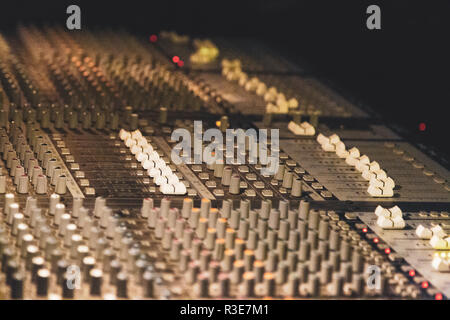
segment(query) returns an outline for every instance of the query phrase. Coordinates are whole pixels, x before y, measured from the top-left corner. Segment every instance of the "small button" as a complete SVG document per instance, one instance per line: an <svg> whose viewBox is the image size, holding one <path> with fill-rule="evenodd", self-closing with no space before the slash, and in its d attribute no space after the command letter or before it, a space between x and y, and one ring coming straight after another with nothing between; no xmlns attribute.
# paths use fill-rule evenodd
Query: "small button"
<svg viewBox="0 0 450 320"><path fill-rule="evenodd" d="M91 187L87 187L83 190L85 190L85 194L88 195L95 195L95 189Z"/></svg>
<svg viewBox="0 0 450 320"><path fill-rule="evenodd" d="M79 185L82 187L87 187L91 184L89 184L89 180L87 179L80 179L79 181Z"/></svg>
<svg viewBox="0 0 450 320"><path fill-rule="evenodd" d="M247 173L249 172L249 168L246 166L239 166L238 169L239 172L243 173Z"/></svg>
<svg viewBox="0 0 450 320"><path fill-rule="evenodd" d="M265 186L264 182L260 181L257 181L253 184L255 188L259 189L263 189Z"/></svg>
<svg viewBox="0 0 450 320"><path fill-rule="evenodd" d="M74 156L70 155L67 155L65 158L67 163L73 163L75 160Z"/></svg>
<svg viewBox="0 0 450 320"><path fill-rule="evenodd" d="M251 189L248 189L245 191L245 195L248 197L255 197L256 195L256 194L255 190Z"/></svg>
<svg viewBox="0 0 450 320"><path fill-rule="evenodd" d="M76 172L75 173L75 177L78 178L85 178L85 174L84 171L78 171Z"/></svg>
<svg viewBox="0 0 450 320"><path fill-rule="evenodd" d="M206 187L211 188L215 188L217 185L216 181L210 180L205 182Z"/></svg>
<svg viewBox="0 0 450 320"><path fill-rule="evenodd" d="M351 220L355 220L357 219L357 215L355 213L347 212L348 213L344 213L346 214L344 215L346 219Z"/></svg>
<svg viewBox="0 0 450 320"><path fill-rule="evenodd" d="M322 197L327 198L332 198L333 196L331 192L329 191L321 191L320 193Z"/></svg>
<svg viewBox="0 0 450 320"><path fill-rule="evenodd" d="M203 172L198 175L200 179L204 180L208 180L209 178L209 174L205 172Z"/></svg>

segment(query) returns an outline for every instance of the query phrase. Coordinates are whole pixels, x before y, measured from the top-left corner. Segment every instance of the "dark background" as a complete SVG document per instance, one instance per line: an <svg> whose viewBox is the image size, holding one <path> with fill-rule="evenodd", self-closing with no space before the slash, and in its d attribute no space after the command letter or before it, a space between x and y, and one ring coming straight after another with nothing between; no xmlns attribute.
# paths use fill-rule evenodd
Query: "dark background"
<svg viewBox="0 0 450 320"><path fill-rule="evenodd" d="M253 37L268 41L283 54L293 59L301 58L308 62L312 70L383 115L387 122L400 124L409 131L410 138L435 147L449 157L450 149L448 129L450 118L447 111L450 95L448 76L450 70L448 41L450 33L450 1L430 0L415 1L407 0L374 1L354 0L329 1L317 0L304 1L295 0L257 1L253 0L203 1L188 0L184 1L65 1L35 1L4 1L0 8L0 26L2 31L13 30L18 22L59 23L64 26L67 17L65 10L69 4L78 4L82 9L82 28L90 28L98 26L125 27L131 31L147 34L155 33L161 30L175 30L180 33L204 36L211 35ZM381 7L382 30L371 31L366 28L366 7L374 3ZM425 123L426 131L419 131L419 123Z"/></svg>

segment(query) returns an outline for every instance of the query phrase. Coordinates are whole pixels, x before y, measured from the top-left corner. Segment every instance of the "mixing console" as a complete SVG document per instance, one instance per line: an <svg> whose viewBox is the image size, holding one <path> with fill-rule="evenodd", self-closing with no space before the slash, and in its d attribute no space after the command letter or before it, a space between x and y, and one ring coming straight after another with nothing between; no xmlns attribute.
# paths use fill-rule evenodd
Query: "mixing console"
<svg viewBox="0 0 450 320"><path fill-rule="evenodd" d="M275 299L447 299L450 295L450 171L380 120L371 109L357 105L261 43L252 40L200 39L165 31L146 40L124 31L68 32L57 27L19 27L14 35L0 35L0 299Z"/></svg>

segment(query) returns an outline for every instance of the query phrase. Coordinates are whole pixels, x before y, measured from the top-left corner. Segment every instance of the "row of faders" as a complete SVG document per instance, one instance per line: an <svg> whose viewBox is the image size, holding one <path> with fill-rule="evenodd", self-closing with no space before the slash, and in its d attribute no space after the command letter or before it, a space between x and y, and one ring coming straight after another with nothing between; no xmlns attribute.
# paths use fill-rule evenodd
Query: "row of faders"
<svg viewBox="0 0 450 320"><path fill-rule="evenodd" d="M118 212L108 207L104 198L96 198L93 210L85 208L81 199L74 199L71 210L63 204L59 195L52 194L46 207L40 206L35 198L29 197L23 209L18 205L13 194L6 194L1 216L0 235L1 273L0 281L9 285L0 294L14 298L105 298L109 299L124 298L140 299L151 298L255 298L362 297L399 296L420 297L420 291L411 286L405 291L395 279L398 275L394 266L354 231L339 213L312 209L309 202L301 201L298 208L290 208L288 202L281 201L278 208L273 208L271 201L263 201L259 209L251 208L249 200L241 200L239 208L234 208L232 201L224 200L220 209L212 208L210 200L203 199L197 209L190 198L184 200L181 209L171 207L170 199L162 199L160 207L155 207L152 198L144 199L139 215L133 216L133 224ZM367 271L373 266L379 266L379 276L373 284Z"/></svg>

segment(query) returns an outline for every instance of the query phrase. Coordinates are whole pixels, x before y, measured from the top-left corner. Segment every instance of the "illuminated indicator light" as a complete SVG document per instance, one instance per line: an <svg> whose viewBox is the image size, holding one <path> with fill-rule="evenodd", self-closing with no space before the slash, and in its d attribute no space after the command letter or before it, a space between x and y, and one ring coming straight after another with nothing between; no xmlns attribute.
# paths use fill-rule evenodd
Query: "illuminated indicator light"
<svg viewBox="0 0 450 320"><path fill-rule="evenodd" d="M174 63L178 63L180 60L181 59L177 56L174 56L172 59L172 60Z"/></svg>
<svg viewBox="0 0 450 320"><path fill-rule="evenodd" d="M379 239L378 238L374 238L373 241L374 243L378 243L379 241Z"/></svg>
<svg viewBox="0 0 450 320"><path fill-rule="evenodd" d="M421 286L423 289L427 289L429 287L429 283L427 281L423 281L421 284Z"/></svg>
<svg viewBox="0 0 450 320"><path fill-rule="evenodd" d="M442 300L443 299L443 295L441 293L437 293L435 296L435 300Z"/></svg>
<svg viewBox="0 0 450 320"><path fill-rule="evenodd" d="M421 131L425 131L426 129L426 124L423 122L422 121L419 125L419 130Z"/></svg>
<svg viewBox="0 0 450 320"><path fill-rule="evenodd" d="M183 67L184 65L184 61L180 60L179 60L177 64L178 64L179 67Z"/></svg>
<svg viewBox="0 0 450 320"><path fill-rule="evenodd" d="M157 35L153 34L154 35L151 35L149 39L151 41L149 42L155 43L158 39Z"/></svg>
<svg viewBox="0 0 450 320"><path fill-rule="evenodd" d="M387 248L383 251L387 254L390 254L391 252L390 248Z"/></svg>
<svg viewBox="0 0 450 320"><path fill-rule="evenodd" d="M415 270L411 269L409 272L409 276L412 277L414 277L416 275Z"/></svg>
<svg viewBox="0 0 450 320"><path fill-rule="evenodd" d="M363 228L362 231L363 233L367 233L368 231L368 229L367 228Z"/></svg>
<svg viewBox="0 0 450 320"><path fill-rule="evenodd" d="M220 127L221 123L221 121L216 121L216 126L219 127Z"/></svg>

